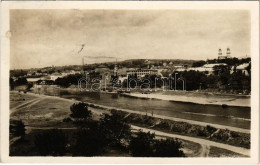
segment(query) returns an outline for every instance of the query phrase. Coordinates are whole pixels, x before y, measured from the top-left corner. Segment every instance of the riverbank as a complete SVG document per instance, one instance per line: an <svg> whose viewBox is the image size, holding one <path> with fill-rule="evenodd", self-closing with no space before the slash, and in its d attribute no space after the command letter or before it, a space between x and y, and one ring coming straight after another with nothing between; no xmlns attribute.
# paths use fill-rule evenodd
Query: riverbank
<svg viewBox="0 0 260 165"><path fill-rule="evenodd" d="M160 90L149 92L143 92L140 90L133 90L129 92L131 93L119 93L124 96L137 98L146 99L154 99L161 100L178 102L187 103L191 103L203 105L213 105L222 106L227 107L225 106L251 107L251 96L249 95L235 94L229 94L217 93L205 91L181 91L183 90L177 91L164 91ZM74 92L84 92L86 91L82 91L77 87L73 85L73 86L67 88L53 87L49 87L45 89L54 90L54 89L58 90L62 90ZM101 93L116 94L117 92L115 91L111 92L103 91L97 92L96 90L97 93ZM127 89L123 89L123 90L127 91Z"/></svg>
<svg viewBox="0 0 260 165"><path fill-rule="evenodd" d="M229 95L220 95L212 94L206 93L208 94L202 93L191 92L179 91L167 91L163 92L158 92L146 94L138 93L123 93L122 95L126 96L131 97L146 99L155 99L168 101L183 102L198 104L204 105L208 105L229 106L251 107L251 102L250 96Z"/></svg>

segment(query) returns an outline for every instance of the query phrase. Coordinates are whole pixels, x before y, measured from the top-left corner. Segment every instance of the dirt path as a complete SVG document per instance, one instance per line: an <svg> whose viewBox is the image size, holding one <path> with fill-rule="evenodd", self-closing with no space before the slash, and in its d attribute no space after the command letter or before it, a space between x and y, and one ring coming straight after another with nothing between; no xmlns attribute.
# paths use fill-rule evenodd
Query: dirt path
<svg viewBox="0 0 260 165"><path fill-rule="evenodd" d="M19 111L21 109L28 108L33 105L41 101L42 100L44 99L41 98L38 98L34 99L25 103L22 104L18 106L11 109L10 111L10 115L14 113L15 112Z"/></svg>
<svg viewBox="0 0 260 165"><path fill-rule="evenodd" d="M11 110L12 111L20 108L35 101L39 100L39 98L35 98L35 99L28 101L17 106L9 110Z"/></svg>
<svg viewBox="0 0 260 165"><path fill-rule="evenodd" d="M203 144L201 144L201 150L200 157L208 157L210 150L210 146Z"/></svg>
<svg viewBox="0 0 260 165"><path fill-rule="evenodd" d="M214 146L215 147L224 149L237 153L248 156L250 156L250 151L251 150L240 147L237 147L226 144L215 142L209 140L192 137L180 135L167 133L159 131L146 128L139 127L137 126L131 125L131 128L134 129L141 130L145 132L149 132L154 133L159 136L163 136L168 137L181 139L193 142L198 143L202 145L202 149L201 156L206 156L208 155L210 146Z"/></svg>
<svg viewBox="0 0 260 165"><path fill-rule="evenodd" d="M15 137L10 140L9 143L10 146L20 139L21 139L21 136L17 136L19 137Z"/></svg>

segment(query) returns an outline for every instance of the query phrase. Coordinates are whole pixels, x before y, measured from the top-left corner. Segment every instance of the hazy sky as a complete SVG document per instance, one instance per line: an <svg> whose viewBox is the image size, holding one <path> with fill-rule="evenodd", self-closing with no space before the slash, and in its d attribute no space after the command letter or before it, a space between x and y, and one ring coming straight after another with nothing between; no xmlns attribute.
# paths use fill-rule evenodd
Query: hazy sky
<svg viewBox="0 0 260 165"><path fill-rule="evenodd" d="M241 57L247 54L250 55L250 15L249 11L241 10L149 10L12 10L10 13L10 29L12 34L11 41L11 69L16 69L38 67L82 64L82 56L87 56L84 61L87 63L110 61L130 59L146 58L157 59L206 59L217 58L218 49L222 48L224 54L229 46L231 50L231 56Z"/></svg>

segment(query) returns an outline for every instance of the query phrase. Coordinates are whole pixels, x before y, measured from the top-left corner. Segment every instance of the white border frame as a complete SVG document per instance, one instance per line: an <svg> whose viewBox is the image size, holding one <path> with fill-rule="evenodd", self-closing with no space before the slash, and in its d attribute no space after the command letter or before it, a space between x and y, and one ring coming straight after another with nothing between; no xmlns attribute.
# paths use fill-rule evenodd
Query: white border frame
<svg viewBox="0 0 260 165"><path fill-rule="evenodd" d="M174 164L172 163L185 164L189 163L206 164L229 164L233 163L240 164L257 164L259 161L259 2L257 1L198 1L177 1L173 2L167 1L142 1L136 2L126 1L122 2L116 1L84 1L86 2L76 1L71 2L67 1L59 2L42 1L38 2L26 1L17 2L11 1L1 2L1 23L2 27L1 32L1 110L1 145L1 159L3 162L22 163L123 163L127 164L131 163ZM146 10L155 9L153 10L166 9L209 10L213 9L250 10L251 14L251 48L252 70L251 110L251 158L143 158L121 157L9 157L9 79L10 45L9 40L6 36L6 33L9 29L9 9L130 9L139 9Z"/></svg>

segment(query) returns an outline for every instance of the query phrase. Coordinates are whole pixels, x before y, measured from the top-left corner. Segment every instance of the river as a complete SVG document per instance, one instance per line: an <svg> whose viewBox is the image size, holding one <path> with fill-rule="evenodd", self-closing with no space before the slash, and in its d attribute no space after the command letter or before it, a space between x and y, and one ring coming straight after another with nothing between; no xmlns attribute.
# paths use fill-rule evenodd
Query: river
<svg viewBox="0 0 260 165"><path fill-rule="evenodd" d="M65 90L57 88L42 88L41 91L34 92L36 93L40 92L42 94L63 97L61 98L74 99L80 101L114 107L117 108L134 110L135 111L140 111L161 115L192 120L235 127L241 128L250 129L251 117L251 111L250 107L239 107L231 106L224 108L220 106L214 105L204 105L189 103L178 102L161 100L147 99L134 98L120 95L116 94L106 93L79 91L69 90Z"/></svg>

